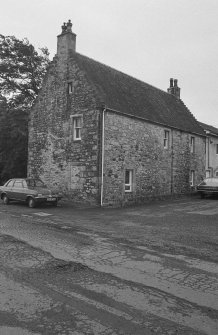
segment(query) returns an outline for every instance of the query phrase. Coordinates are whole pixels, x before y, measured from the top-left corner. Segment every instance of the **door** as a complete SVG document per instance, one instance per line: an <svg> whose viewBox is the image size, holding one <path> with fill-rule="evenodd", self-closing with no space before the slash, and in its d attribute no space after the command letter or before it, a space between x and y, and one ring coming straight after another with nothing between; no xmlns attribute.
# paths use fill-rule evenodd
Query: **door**
<svg viewBox="0 0 218 335"><path fill-rule="evenodd" d="M17 200L21 200L24 201L25 199L25 195L24 190L25 192L23 185L23 180L15 180L13 187L13 196L12 194L13 199Z"/></svg>

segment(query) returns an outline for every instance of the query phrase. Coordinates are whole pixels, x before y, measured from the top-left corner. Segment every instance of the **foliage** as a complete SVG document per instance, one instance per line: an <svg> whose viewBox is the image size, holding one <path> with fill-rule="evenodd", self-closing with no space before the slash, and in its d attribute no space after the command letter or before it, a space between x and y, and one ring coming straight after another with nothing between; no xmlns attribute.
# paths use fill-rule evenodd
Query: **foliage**
<svg viewBox="0 0 218 335"><path fill-rule="evenodd" d="M34 47L27 39L20 40L13 36L6 36L0 35L0 91L2 95L6 96L8 102L11 107L23 106L25 108L29 108L37 95L41 86L42 80L47 68L49 61L48 55L49 55L47 48L40 48L41 53L39 54Z"/></svg>
<svg viewBox="0 0 218 335"><path fill-rule="evenodd" d="M0 183L12 177L25 177L27 170L27 154L28 132L28 118L29 110L38 93L41 86L43 78L49 63L48 52L47 48L41 48L39 54L27 39L20 40L13 36L6 36L0 35Z"/></svg>
<svg viewBox="0 0 218 335"><path fill-rule="evenodd" d="M3 104L0 104L0 125L2 130L0 132L0 182L3 183L8 179L12 177L22 177L26 176L27 168L27 146L28 138L27 140L28 126L28 116L26 111L19 111L7 108L7 105Z"/></svg>

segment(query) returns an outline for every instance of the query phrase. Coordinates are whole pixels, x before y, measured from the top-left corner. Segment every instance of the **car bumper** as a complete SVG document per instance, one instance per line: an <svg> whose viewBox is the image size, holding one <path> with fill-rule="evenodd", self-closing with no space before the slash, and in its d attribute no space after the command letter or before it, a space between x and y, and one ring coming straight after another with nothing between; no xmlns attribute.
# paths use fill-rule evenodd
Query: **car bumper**
<svg viewBox="0 0 218 335"><path fill-rule="evenodd" d="M45 202L50 203L54 203L60 200L62 198L58 196L50 196L48 197L36 197L34 198L37 204L38 203L47 203Z"/></svg>

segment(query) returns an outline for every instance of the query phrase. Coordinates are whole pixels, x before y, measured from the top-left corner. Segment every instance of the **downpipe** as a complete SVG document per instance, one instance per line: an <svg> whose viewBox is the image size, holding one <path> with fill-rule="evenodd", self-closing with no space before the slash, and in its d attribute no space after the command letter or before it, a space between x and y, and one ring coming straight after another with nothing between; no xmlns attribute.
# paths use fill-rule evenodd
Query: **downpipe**
<svg viewBox="0 0 218 335"><path fill-rule="evenodd" d="M101 171L101 208L103 205L103 200L104 184L104 149L105 133L105 124L104 126L105 120L105 114L106 108L104 108L102 112L102 154Z"/></svg>

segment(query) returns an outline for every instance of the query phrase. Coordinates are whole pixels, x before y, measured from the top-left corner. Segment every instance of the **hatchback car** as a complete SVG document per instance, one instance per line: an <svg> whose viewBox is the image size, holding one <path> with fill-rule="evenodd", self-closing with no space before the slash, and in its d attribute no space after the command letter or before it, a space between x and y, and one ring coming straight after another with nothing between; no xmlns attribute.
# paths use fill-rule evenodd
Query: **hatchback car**
<svg viewBox="0 0 218 335"><path fill-rule="evenodd" d="M50 203L56 206L58 202L61 198L61 194L53 194L42 181L38 179L28 178L11 179L6 182L3 186L0 186L0 196L4 204L9 204L10 200L22 201L27 203L30 208L34 208L37 204L46 203Z"/></svg>
<svg viewBox="0 0 218 335"><path fill-rule="evenodd" d="M212 177L204 179L197 187L197 190L200 194L203 199L206 195L218 195L218 178Z"/></svg>

